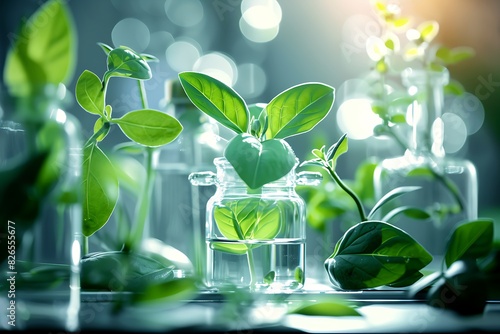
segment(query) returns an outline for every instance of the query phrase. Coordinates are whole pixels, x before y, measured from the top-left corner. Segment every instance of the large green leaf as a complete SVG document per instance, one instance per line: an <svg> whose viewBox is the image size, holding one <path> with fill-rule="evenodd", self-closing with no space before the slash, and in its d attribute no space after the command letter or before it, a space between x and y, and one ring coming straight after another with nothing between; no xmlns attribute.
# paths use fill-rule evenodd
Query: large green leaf
<svg viewBox="0 0 500 334"><path fill-rule="evenodd" d="M266 240L273 239L279 232L281 228L280 211L279 207L274 201L266 200L259 198L246 198L248 199L237 200L227 203L226 206L219 206L214 209L214 218L220 232L227 238L231 240Z"/></svg>
<svg viewBox="0 0 500 334"><path fill-rule="evenodd" d="M267 139L276 138L285 138L309 131L321 121L327 115L331 108L334 100L334 88L320 83L306 83L289 88L275 97L265 108L268 116L268 121L269 125L266 132Z"/></svg>
<svg viewBox="0 0 500 334"><path fill-rule="evenodd" d="M129 112L119 119L113 119L112 122L116 123L127 137L136 142L143 145L153 147L161 146L169 143L175 139L182 132L182 126L177 119L161 111L149 109L142 109Z"/></svg>
<svg viewBox="0 0 500 334"><path fill-rule="evenodd" d="M98 76L89 70L85 70L80 76L77 81L75 90L76 96L77 101L82 108L88 112L94 114L100 115L104 115L104 109L105 105L104 98L104 91L102 88L102 84Z"/></svg>
<svg viewBox="0 0 500 334"><path fill-rule="evenodd" d="M242 133L248 131L249 116L249 112L246 104L242 98L231 88L223 83L212 77L201 73L193 72L184 72L179 74L179 79L186 94L193 104L206 114L213 118L224 126L238 133Z"/></svg>
<svg viewBox="0 0 500 334"><path fill-rule="evenodd" d="M84 158L82 172L83 196L83 222L82 231L85 236L90 236L105 225L109 219L116 205L118 199L119 185L115 170L108 158L94 142L84 148Z"/></svg>
<svg viewBox="0 0 500 334"><path fill-rule="evenodd" d="M106 84L110 77L115 76L144 80L150 79L152 76L151 68L141 56L133 50L127 47L122 46L112 50L108 54L107 70L104 75L104 81Z"/></svg>
<svg viewBox="0 0 500 334"><path fill-rule="evenodd" d="M227 203L226 206L219 206L214 209L214 219L221 234L229 240L269 240L275 238L281 230L282 223L281 220L280 209L276 202L259 198L246 198L248 199L237 200ZM234 244L224 243L214 243L213 248L217 250L237 254L245 254L249 249L247 245L235 243Z"/></svg>
<svg viewBox="0 0 500 334"><path fill-rule="evenodd" d="M290 172L296 163L296 157L292 149L284 140L275 139L267 140L261 143L257 138L245 133L236 136L229 142L224 152L224 155L234 168L240 177L250 188L254 189L259 188L270 182L278 180Z"/></svg>
<svg viewBox="0 0 500 334"><path fill-rule="evenodd" d="M11 37L15 39L13 47L8 51L4 73L4 80L11 94L17 96L26 96L33 93L33 89L48 84L68 83L72 77L76 63L76 41L74 24L65 2L61 0L49 0L38 9L21 28L17 34Z"/></svg>
<svg viewBox="0 0 500 334"><path fill-rule="evenodd" d="M344 289L354 290L377 287L403 281L413 275L432 261L432 256L416 241L404 231L387 223L379 221L367 221L358 224L347 231L337 245L334 253L325 262L328 272L333 283Z"/></svg>
<svg viewBox="0 0 500 334"><path fill-rule="evenodd" d="M480 220L471 221L460 225L454 230L448 243L445 258L446 265L449 267L455 261L469 258L476 259L488 255L492 248L493 242L493 220L489 219L478 219Z"/></svg>

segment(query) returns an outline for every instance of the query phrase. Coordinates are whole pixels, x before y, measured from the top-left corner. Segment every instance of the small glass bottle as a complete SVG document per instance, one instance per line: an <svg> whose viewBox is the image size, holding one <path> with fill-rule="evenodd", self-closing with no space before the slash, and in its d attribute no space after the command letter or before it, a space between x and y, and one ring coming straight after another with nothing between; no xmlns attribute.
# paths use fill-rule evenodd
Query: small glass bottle
<svg viewBox="0 0 500 334"><path fill-rule="evenodd" d="M422 188L397 198L393 203L394 205L416 207L426 210L432 216L425 220L413 219L402 214L396 216L390 222L406 231L424 246L434 257L436 266L444 254L447 240L454 226L463 221L477 218L478 189L476 170L473 164L468 160L446 156L443 146L444 128L441 116L444 105L444 86L449 82L449 73L444 67L441 71L419 70L408 68L402 72L402 79L414 101L410 107L407 119L412 122L412 131L409 146L403 156L383 160L376 169L374 174L376 196L379 198L394 188L404 186L417 186ZM388 205L381 217L391 209Z"/></svg>
<svg viewBox="0 0 500 334"><path fill-rule="evenodd" d="M165 96L161 108L167 113L177 118L184 128L177 139L161 148L155 168L156 175L150 219L149 236L156 238L180 251L188 257L194 268L195 273L201 274L203 270L204 247L202 242L204 233L205 207L210 196L210 189L203 189L196 187L192 187L188 180L188 174L199 171L213 169L212 159L222 154L223 148L217 124L194 106L185 94L178 78L166 81L165 90ZM183 274L190 274L187 269Z"/></svg>
<svg viewBox="0 0 500 334"><path fill-rule="evenodd" d="M0 120L0 171L12 179L1 179L4 210L2 214L2 237L2 277L5 273L9 279L6 293L2 298L7 297L7 317L2 317L2 328L31 329L48 328L69 331L79 330L80 287L81 227L82 222L81 193L82 146L80 125L76 118L60 109L60 104L66 90L63 85L56 86L46 85L27 97L13 99L4 97L5 120ZM5 260L3 253L8 250Z"/></svg>
<svg viewBox="0 0 500 334"><path fill-rule="evenodd" d="M255 291L264 290L276 292L299 289L303 287L305 276L305 203L294 190L297 184L317 185L321 180L321 174L310 172L295 173L295 167L284 177L255 190L248 188L238 175L230 163L223 157L213 160L218 173L208 172L193 173L188 177L192 184L198 186L217 185L216 193L209 200L206 207L206 268L204 277L207 287L219 289L243 288Z"/></svg>

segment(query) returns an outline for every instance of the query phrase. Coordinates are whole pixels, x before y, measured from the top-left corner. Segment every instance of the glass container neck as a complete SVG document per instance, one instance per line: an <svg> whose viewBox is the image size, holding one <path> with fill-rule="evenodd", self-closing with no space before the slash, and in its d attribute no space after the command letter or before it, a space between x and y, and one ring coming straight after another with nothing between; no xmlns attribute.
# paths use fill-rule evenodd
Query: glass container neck
<svg viewBox="0 0 500 334"><path fill-rule="evenodd" d="M412 132L410 142L410 151L416 155L427 155L431 154L438 157L444 157L445 153L443 145L444 137L444 125L441 117L444 104L444 87L449 81L449 72L444 67L441 71L423 70L417 70L409 68L402 73L403 83L408 89L409 94L415 98L409 109L410 114L409 117L412 121Z"/></svg>

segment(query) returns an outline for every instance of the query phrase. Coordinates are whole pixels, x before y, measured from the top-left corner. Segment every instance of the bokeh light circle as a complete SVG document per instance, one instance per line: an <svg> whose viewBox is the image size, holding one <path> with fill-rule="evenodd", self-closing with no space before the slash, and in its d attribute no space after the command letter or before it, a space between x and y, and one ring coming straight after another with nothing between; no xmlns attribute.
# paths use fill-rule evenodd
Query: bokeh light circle
<svg viewBox="0 0 500 334"><path fill-rule="evenodd" d="M465 91L462 95L452 95L447 97L445 101L445 106L447 111L451 112L459 116L464 122L466 126L468 135L476 133L482 126L484 122L485 116L485 112L484 107L482 103L475 95Z"/></svg>
<svg viewBox="0 0 500 334"><path fill-rule="evenodd" d="M191 27L196 25L202 21L204 14L204 9L201 1L197 0L167 0L165 3L165 11L167 16L170 21L177 25L181 27Z"/></svg>
<svg viewBox="0 0 500 334"><path fill-rule="evenodd" d="M193 41L187 40L179 40L174 42L167 48L166 53L166 57L168 65L175 71L179 72L192 70L194 65L199 58L201 53L200 48L195 44L197 43Z"/></svg>
<svg viewBox="0 0 500 334"><path fill-rule="evenodd" d="M249 25L242 17L239 22L240 30L244 37L253 42L258 43L265 43L270 41L274 39L278 35L279 29L279 25L273 27L268 29L258 29Z"/></svg>
<svg viewBox="0 0 500 334"><path fill-rule="evenodd" d="M150 40L150 32L146 24L139 20L135 18L125 18L118 22L114 27L111 34L113 45L116 47L123 46L127 46L131 48L137 52L141 52L145 50L149 44Z"/></svg>
<svg viewBox="0 0 500 334"><path fill-rule="evenodd" d="M282 17L282 12L281 7L276 0L243 0L241 4L241 9L242 17L248 24L250 26L257 29L262 29L264 30L274 28L280 24Z"/></svg>
<svg viewBox="0 0 500 334"><path fill-rule="evenodd" d="M365 139L373 135L373 130L376 125L381 124L381 119L372 111L371 100L364 98L355 98L351 99L348 99L342 102L337 111L337 123L340 129L343 133L347 133L347 135L350 139L361 140Z"/></svg>
<svg viewBox="0 0 500 334"><path fill-rule="evenodd" d="M238 77L238 71L236 66L234 62L231 58L226 55L219 52L212 52L206 54L202 56L195 62L193 66L193 70L210 75L215 78L229 86L233 86L236 81Z"/></svg>
<svg viewBox="0 0 500 334"><path fill-rule="evenodd" d="M254 98L257 97L263 93L266 87L267 83L267 77L265 72L261 67L254 63L247 63L238 65L238 79L234 87L236 91L246 99Z"/></svg>
<svg viewBox="0 0 500 334"><path fill-rule="evenodd" d="M464 145L466 141L467 137L467 129L466 125L462 119L457 114L447 112L443 114L441 118L443 122L444 126L444 138L443 145L446 153L455 153L459 151Z"/></svg>

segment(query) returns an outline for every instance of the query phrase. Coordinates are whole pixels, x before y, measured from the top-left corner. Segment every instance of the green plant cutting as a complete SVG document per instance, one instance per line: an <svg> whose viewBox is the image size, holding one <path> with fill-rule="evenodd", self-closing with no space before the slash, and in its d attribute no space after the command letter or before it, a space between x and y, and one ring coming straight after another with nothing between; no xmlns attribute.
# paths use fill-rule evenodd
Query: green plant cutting
<svg viewBox="0 0 500 334"><path fill-rule="evenodd" d="M351 197L358 210L360 222L348 230L335 245L332 255L325 260L325 267L334 286L348 290L358 290L376 288L381 286L402 287L409 287L408 292L410 297L415 298L424 292L428 305L449 309L464 315L480 314L484 309L489 292L484 287L498 278L498 263L493 245L493 221L488 218L462 222L456 226L449 237L441 270L425 276L420 272L432 261L432 256L406 232L387 222L401 213L416 219L428 219L428 213L416 207L403 206L393 208L380 220L372 220L375 212L392 200L411 191L418 191L418 187L402 187L393 189L380 199L367 214L359 197L341 179L335 171L337 158L348 150L347 138L345 134L325 152L325 147L313 150L314 159L303 162L302 165L318 166L325 169L338 186ZM449 299L448 288L453 294Z"/></svg>
<svg viewBox="0 0 500 334"><path fill-rule="evenodd" d="M193 104L207 115L236 134L230 139L224 151L224 156L247 186L249 197L244 199L232 201L214 209L214 219L220 232L229 240L238 240L242 243L229 244L216 243L214 247L218 250L235 254L247 254L251 279L255 282L255 274L252 248L259 246L243 243L249 240L273 240L281 231L280 202L260 197L262 187L287 175L297 164L297 158L292 149L285 139L311 130L330 112L334 99L334 88L321 83L306 83L295 86L283 91L266 104L247 105L241 96L230 87L210 76L195 72L184 72L179 74L179 78L186 94ZM273 281L274 271L265 276L265 281ZM297 273L299 283L303 282L303 274Z"/></svg>
<svg viewBox="0 0 500 334"><path fill-rule="evenodd" d="M384 195L373 207L367 215L364 205L356 194L343 182L335 171L337 159L348 150L348 140L345 134L327 150L324 147L311 151L316 158L303 162L302 165L309 165L318 166L325 169L338 186L346 192L355 203L359 216L359 222L348 230L336 244L333 253L325 262L325 267L332 283L341 289L354 290L373 288L386 285L395 286L404 286L411 285L424 275L419 271L432 261L432 256L416 241L404 231L386 222L399 214L403 214L420 219L424 219L428 217L427 213L419 208L406 206L393 208L382 220L374 220L374 216L380 208L392 200L409 192L418 190L418 187L402 187L396 188Z"/></svg>
<svg viewBox="0 0 500 334"><path fill-rule="evenodd" d="M155 254L151 254L142 249L143 232L148 218L155 176L154 163L155 150L175 140L181 132L183 127L177 119L161 111L149 108L144 83L153 76L148 62L157 61L154 56L138 53L125 46L114 48L102 43L98 43L107 57L107 70L101 78L89 70L85 70L78 79L75 90L75 96L80 106L86 111L97 116L93 133L84 145L82 174L83 196L83 222L82 229L86 242L82 262L82 288L89 289L141 292L144 299L149 300L163 298L165 294L158 294L158 289L174 279L173 274L176 264ZM132 179L138 192L133 224L120 250L114 251L88 253L88 238L102 228L109 220L119 203L120 181ZM136 80L142 108L130 111L119 117L114 117L112 106L106 103L106 93L112 77L125 78ZM111 127L117 125L130 142L117 145L114 150L123 152L127 155L140 154L144 156L144 178L140 179L137 175L130 175L123 158L111 159L99 146L109 133ZM173 286L193 290L194 280L187 279L183 284L173 284ZM124 215L120 215L119 226L125 224ZM157 293L156 297L148 295L148 290ZM169 289L163 289L167 295L173 292Z"/></svg>

